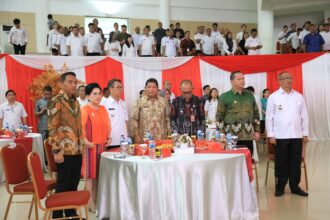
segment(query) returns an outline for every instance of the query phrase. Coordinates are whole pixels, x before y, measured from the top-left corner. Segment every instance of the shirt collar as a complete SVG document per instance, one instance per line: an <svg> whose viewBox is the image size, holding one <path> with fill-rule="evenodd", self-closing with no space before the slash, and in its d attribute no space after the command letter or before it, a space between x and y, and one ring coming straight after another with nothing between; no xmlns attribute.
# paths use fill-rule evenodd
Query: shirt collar
<svg viewBox="0 0 330 220"><path fill-rule="evenodd" d="M233 87L231 90L234 95L238 94L239 95L241 95L246 93L246 91L247 90L243 89L241 94L238 93L240 92L236 91Z"/></svg>
<svg viewBox="0 0 330 220"><path fill-rule="evenodd" d="M75 96L73 95L70 97L68 97L66 93L62 90L61 89L60 93L63 97L64 99L68 101L76 99L75 98Z"/></svg>
<svg viewBox="0 0 330 220"><path fill-rule="evenodd" d="M279 90L280 93L283 94L288 94L284 89L280 87ZM295 92L292 88L289 94L294 93Z"/></svg>
<svg viewBox="0 0 330 220"><path fill-rule="evenodd" d="M8 101L7 99L5 102L5 103L7 106L11 106L10 105ZM15 101L12 106L15 106L17 102L18 101Z"/></svg>
<svg viewBox="0 0 330 220"><path fill-rule="evenodd" d="M118 102L110 95L109 98L108 98L111 103L119 103L121 102L121 100L120 98Z"/></svg>

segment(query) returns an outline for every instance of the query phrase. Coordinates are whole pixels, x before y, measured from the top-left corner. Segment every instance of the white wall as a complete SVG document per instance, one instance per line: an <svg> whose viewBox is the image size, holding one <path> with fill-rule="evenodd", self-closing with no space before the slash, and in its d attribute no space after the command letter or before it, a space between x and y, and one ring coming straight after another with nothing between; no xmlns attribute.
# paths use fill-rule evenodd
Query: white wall
<svg viewBox="0 0 330 220"><path fill-rule="evenodd" d="M170 14L172 20L205 21L253 23L257 23L257 0L205 0L201 1L181 0L171 0L171 7ZM58 14L90 16L105 16L129 18L152 19L159 19L159 0L135 0L109 1L93 0L89 1L85 0L49 0L49 13ZM34 0L24 0L24 4L22 4L23 0L0 0L1 11L34 12Z"/></svg>

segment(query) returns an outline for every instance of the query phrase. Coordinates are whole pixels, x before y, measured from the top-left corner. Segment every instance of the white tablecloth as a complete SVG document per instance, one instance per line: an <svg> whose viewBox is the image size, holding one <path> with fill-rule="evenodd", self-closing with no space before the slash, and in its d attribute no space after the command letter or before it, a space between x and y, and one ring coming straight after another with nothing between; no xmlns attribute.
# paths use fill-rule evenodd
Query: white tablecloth
<svg viewBox="0 0 330 220"><path fill-rule="evenodd" d="M236 154L198 154L183 156L175 156L158 161L154 161L149 159L142 159L136 156L123 159L113 159L113 153L106 152L102 154L100 165L99 188L97 207L97 215L99 219L105 219L156 220L191 220L195 219L202 220L230 220L249 220L259 219L259 214L255 190L251 183L250 183L244 155Z"/></svg>
<svg viewBox="0 0 330 220"><path fill-rule="evenodd" d="M41 134L37 133L31 133L26 137L32 137L32 149L33 151L38 153L40 157L41 162L44 170L46 171L47 169L44 158L44 151L42 138ZM0 148L9 144L10 143L14 143L14 140L12 139L0 139ZM2 164L0 161L0 183L4 181L4 178Z"/></svg>

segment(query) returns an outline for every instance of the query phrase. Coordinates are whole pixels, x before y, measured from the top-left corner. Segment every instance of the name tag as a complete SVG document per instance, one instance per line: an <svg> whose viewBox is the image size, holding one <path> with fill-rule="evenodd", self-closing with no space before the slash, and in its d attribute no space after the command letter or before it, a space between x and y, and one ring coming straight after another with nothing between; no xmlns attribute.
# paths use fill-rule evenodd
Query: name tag
<svg viewBox="0 0 330 220"><path fill-rule="evenodd" d="M10 111L12 109L6 109L6 111Z"/></svg>
<svg viewBox="0 0 330 220"><path fill-rule="evenodd" d="M114 109L116 108L110 108L107 110L112 111L116 110Z"/></svg>

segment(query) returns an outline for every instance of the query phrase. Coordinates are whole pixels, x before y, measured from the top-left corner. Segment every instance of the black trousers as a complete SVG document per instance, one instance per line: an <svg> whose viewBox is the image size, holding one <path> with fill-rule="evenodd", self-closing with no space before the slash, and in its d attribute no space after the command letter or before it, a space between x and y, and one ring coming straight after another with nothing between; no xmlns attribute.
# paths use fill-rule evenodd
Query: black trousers
<svg viewBox="0 0 330 220"><path fill-rule="evenodd" d="M96 53L87 53L86 56L100 56L102 54L98 53L94 52Z"/></svg>
<svg viewBox="0 0 330 220"><path fill-rule="evenodd" d="M25 55L26 47L26 45L20 46L22 45L17 45L13 44L14 49L14 53L17 54Z"/></svg>
<svg viewBox="0 0 330 220"><path fill-rule="evenodd" d="M251 159L253 155L253 140L239 140L237 143L239 149L240 145L242 147L247 147L249 150L251 154Z"/></svg>
<svg viewBox="0 0 330 220"><path fill-rule="evenodd" d="M262 135L265 131L265 120L260 120L260 132Z"/></svg>
<svg viewBox="0 0 330 220"><path fill-rule="evenodd" d="M289 179L289 185L292 192L299 190L299 186L301 175L301 171L302 149L302 139L276 139L275 154L275 168L276 186L276 190L284 191L286 185Z"/></svg>
<svg viewBox="0 0 330 220"><path fill-rule="evenodd" d="M82 159L82 155L64 155L64 162L60 164L56 164L57 166L57 180L55 189L55 193L57 193L69 191L77 191L77 190L81 175ZM75 216L77 212L73 209L66 209L68 210L64 210L65 214L65 217ZM59 218L63 217L63 210L58 210L60 211L54 211L52 217L55 218Z"/></svg>

